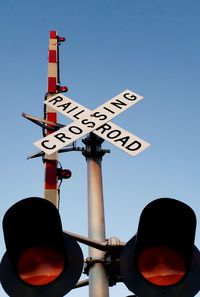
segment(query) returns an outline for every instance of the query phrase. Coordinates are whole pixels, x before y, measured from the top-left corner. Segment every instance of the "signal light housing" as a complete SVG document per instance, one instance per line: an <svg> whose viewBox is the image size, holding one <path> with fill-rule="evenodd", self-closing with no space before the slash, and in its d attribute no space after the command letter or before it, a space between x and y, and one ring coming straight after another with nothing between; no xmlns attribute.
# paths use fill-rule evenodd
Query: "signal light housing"
<svg viewBox="0 0 200 297"><path fill-rule="evenodd" d="M72 172L68 169L57 168L56 173L57 171L57 176L59 180L65 179L69 179L72 175Z"/></svg>
<svg viewBox="0 0 200 297"><path fill-rule="evenodd" d="M57 38L59 42L65 42L65 37L58 36Z"/></svg>
<svg viewBox="0 0 200 297"><path fill-rule="evenodd" d="M198 250L194 245L194 241L196 224L196 218L192 209L187 205L177 200L169 198L160 198L149 203L144 209L141 214L137 233L125 246L122 250L120 258L120 267L122 279L130 291L134 292L137 296L148 297L180 297L190 297L195 296L200 289L199 279L200 271L200 254Z"/></svg>
<svg viewBox="0 0 200 297"><path fill-rule="evenodd" d="M57 90L59 94L60 93L68 92L68 87L66 86L57 86Z"/></svg>
<svg viewBox="0 0 200 297"><path fill-rule="evenodd" d="M1 282L4 289L10 297L22 297L20 296L33 297L38 296L47 297L51 296L60 297L68 293L76 284L82 272L83 266L83 257L81 249L75 240L63 233L60 217L57 209L52 203L45 199L35 197L31 197L20 201L12 206L6 213L3 220L3 226L5 242L7 250L2 259L0 267L1 277Z"/></svg>

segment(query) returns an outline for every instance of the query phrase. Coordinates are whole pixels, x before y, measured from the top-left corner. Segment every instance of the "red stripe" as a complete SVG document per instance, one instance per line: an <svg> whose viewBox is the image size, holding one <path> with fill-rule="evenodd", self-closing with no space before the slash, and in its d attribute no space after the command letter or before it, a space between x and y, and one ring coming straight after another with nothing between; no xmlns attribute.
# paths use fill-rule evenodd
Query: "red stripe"
<svg viewBox="0 0 200 297"><path fill-rule="evenodd" d="M56 93L56 77L48 77L48 93Z"/></svg>
<svg viewBox="0 0 200 297"><path fill-rule="evenodd" d="M57 113L55 112L47 112L46 118L47 120L52 122L57 123ZM46 134L47 134L47 135L52 133L50 129ZM51 127L51 125L46 125L49 127Z"/></svg>
<svg viewBox="0 0 200 297"><path fill-rule="evenodd" d="M55 161L53 160L46 160L46 164L44 165L46 165L45 178L45 189L57 189L57 178L56 174L57 164L56 159Z"/></svg>
<svg viewBox="0 0 200 297"><path fill-rule="evenodd" d="M47 118L48 120L56 123L57 119L57 113L55 112L48 112L47 114Z"/></svg>
<svg viewBox="0 0 200 297"><path fill-rule="evenodd" d="M50 31L50 39L56 39L57 35L56 37L56 31Z"/></svg>
<svg viewBox="0 0 200 297"><path fill-rule="evenodd" d="M49 63L56 63L57 61L57 51L55 50L49 50Z"/></svg>
<svg viewBox="0 0 200 297"><path fill-rule="evenodd" d="M56 160L46 160L45 181L45 189L57 189L57 178L56 174L57 164ZM53 112L48 112L47 115L46 119L48 120L56 123L57 121L57 113ZM53 132L48 132L47 135L51 133ZM50 126L52 125L47 125Z"/></svg>

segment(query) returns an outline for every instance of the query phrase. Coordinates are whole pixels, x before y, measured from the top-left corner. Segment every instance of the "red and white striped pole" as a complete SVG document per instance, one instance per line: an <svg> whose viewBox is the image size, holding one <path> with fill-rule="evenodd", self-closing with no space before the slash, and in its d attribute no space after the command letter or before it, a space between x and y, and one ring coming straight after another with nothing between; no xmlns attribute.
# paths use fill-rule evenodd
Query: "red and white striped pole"
<svg viewBox="0 0 200 297"><path fill-rule="evenodd" d="M48 54L48 76L47 97L49 97L58 92L59 92L59 83L60 85L59 76L59 47L60 41L64 41L66 39L59 37L56 31L50 31L49 45ZM59 204L59 196L58 181L57 174L58 156L58 152L48 155L45 154L44 160L45 158L45 184L44 197L51 202L58 208ZM45 105L45 119L52 122L57 123L58 117L57 112L50 107ZM46 135L52 132L46 129L45 133Z"/></svg>

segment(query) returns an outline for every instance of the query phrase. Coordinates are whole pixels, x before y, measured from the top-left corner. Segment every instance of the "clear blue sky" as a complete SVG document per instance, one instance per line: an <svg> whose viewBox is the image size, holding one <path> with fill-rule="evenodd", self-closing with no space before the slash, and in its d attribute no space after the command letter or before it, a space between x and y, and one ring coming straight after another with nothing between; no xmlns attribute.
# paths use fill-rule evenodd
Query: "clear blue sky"
<svg viewBox="0 0 200 297"><path fill-rule="evenodd" d="M69 87L68 96L86 107L93 109L102 104L125 89L129 89L145 96L143 100L113 120L117 124L132 133L151 143L149 148L136 157L131 157L105 141L103 147L112 151L105 156L102 163L107 237L116 236L123 241L128 241L136 231L140 213L146 204L159 197L171 197L183 201L193 208L199 222L200 214L200 168L199 164L200 126L200 2L196 0L90 0L24 1L5 0L1 3L0 17L1 45L0 49L1 119L1 189L0 212L1 221L7 209L17 201L30 196L42 196L44 185L44 171L41 159L26 160L26 156L38 150L32 144L42 137L40 128L21 117L21 113L25 112L39 117L43 116L43 100L47 85L47 58L49 31L57 30L59 34L65 36L67 40L61 47L61 82ZM62 183L60 210L63 225L63 229L87 236L87 169L84 157L79 152L69 152L59 157L63 167L71 169L73 174L72 178ZM110 289L110 297L116 297L131 295L125 285L121 284ZM68 296L88 296L88 288L71 291ZM4 254L5 248L1 229L0 234L0 257ZM197 224L196 244L200 249L200 228ZM0 297L7 297L6 293L0 287ZM68 124L68 120L60 116L60 122ZM87 257L87 248L83 247L85 257ZM77 144L83 146L81 139Z"/></svg>

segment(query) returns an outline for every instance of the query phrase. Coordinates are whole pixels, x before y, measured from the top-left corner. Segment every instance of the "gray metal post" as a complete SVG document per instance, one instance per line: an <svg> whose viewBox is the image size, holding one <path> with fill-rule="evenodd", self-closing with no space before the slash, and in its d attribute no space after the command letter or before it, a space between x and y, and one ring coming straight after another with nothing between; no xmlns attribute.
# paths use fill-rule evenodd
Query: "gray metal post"
<svg viewBox="0 0 200 297"><path fill-rule="evenodd" d="M102 178L101 161L105 151L101 150L101 143L104 141L91 132L89 136L83 141L86 145L86 149L83 154L86 158L87 162L88 182L88 234L89 238L103 242L105 241L105 221L104 210L103 191ZM93 259L99 259L99 261L95 262L91 267L89 271L89 297L109 297L109 289L108 280L105 268L104 263L105 252L91 247L89 247L89 256Z"/></svg>

